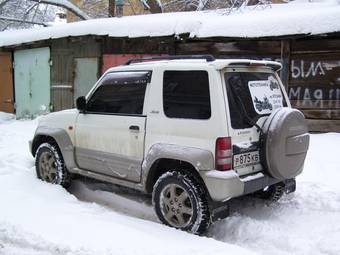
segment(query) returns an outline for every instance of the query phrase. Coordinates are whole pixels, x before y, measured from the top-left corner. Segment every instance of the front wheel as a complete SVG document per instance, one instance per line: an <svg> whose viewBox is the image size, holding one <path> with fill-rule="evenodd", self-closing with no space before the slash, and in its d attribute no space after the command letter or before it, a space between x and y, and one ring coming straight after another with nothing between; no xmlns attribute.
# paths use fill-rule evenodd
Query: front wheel
<svg viewBox="0 0 340 255"><path fill-rule="evenodd" d="M171 171L164 174L160 177L154 186L152 198L155 211L159 219L165 224L172 227L196 234L201 234L210 226L210 214L208 204L204 190L200 184L191 176L187 174L175 171Z"/></svg>
<svg viewBox="0 0 340 255"><path fill-rule="evenodd" d="M49 183L58 184L66 188L70 185L71 177L70 179L70 174L66 168L64 162L62 155L59 150L58 146L53 143L43 143L38 147L36 154L36 159L35 163L36 169L36 173L38 178Z"/></svg>

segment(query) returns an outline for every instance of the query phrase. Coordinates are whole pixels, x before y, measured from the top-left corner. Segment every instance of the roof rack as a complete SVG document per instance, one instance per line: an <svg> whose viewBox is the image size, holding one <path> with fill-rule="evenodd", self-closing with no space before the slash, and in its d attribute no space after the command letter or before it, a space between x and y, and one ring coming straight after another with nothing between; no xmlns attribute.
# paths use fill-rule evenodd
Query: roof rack
<svg viewBox="0 0 340 255"><path fill-rule="evenodd" d="M182 60L189 59L204 59L208 62L211 62L215 60L215 58L211 55L172 55L168 56L154 56L138 58L133 58L128 60L124 65L129 65L134 62L140 62L154 60L179 60L184 59Z"/></svg>

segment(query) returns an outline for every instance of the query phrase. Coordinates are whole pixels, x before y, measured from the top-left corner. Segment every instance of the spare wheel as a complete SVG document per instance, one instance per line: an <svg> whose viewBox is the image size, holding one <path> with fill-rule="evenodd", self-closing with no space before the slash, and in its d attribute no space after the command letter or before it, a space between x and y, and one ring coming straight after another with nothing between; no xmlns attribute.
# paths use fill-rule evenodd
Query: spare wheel
<svg viewBox="0 0 340 255"><path fill-rule="evenodd" d="M263 132L262 139L261 161L264 166L270 175L275 178L280 180L293 178L302 172L304 163L309 145L309 137L307 124L305 119L303 113L296 109L293 109L286 107L275 109L265 122L262 128Z"/></svg>

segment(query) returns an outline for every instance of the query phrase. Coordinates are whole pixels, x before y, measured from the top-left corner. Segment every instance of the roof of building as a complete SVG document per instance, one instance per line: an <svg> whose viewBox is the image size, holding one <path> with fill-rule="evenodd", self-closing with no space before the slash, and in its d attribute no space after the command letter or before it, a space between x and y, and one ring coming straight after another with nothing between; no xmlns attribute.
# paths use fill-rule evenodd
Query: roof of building
<svg viewBox="0 0 340 255"><path fill-rule="evenodd" d="M193 12L170 13L130 16L115 18L95 19L65 24L53 27L26 29L0 32L0 47L51 39L89 35L96 35L100 36L137 38L138 37L151 37L174 36L186 34L193 38L225 37L234 38L249 38L272 37L295 35L313 35L340 32L340 4L339 0L325 0L310 2L307 0L296 0L286 4L274 4L264 7L259 6L255 7L249 6L235 11L228 15L225 10Z"/></svg>

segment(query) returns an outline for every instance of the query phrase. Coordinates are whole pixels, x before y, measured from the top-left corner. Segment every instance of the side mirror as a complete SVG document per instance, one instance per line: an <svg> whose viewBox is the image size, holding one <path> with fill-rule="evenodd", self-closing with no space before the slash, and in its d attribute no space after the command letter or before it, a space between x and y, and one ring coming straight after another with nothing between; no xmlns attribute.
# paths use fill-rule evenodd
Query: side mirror
<svg viewBox="0 0 340 255"><path fill-rule="evenodd" d="M76 101L76 106L78 110L82 113L84 113L86 109L86 100L84 96L80 96L82 97L78 97Z"/></svg>

